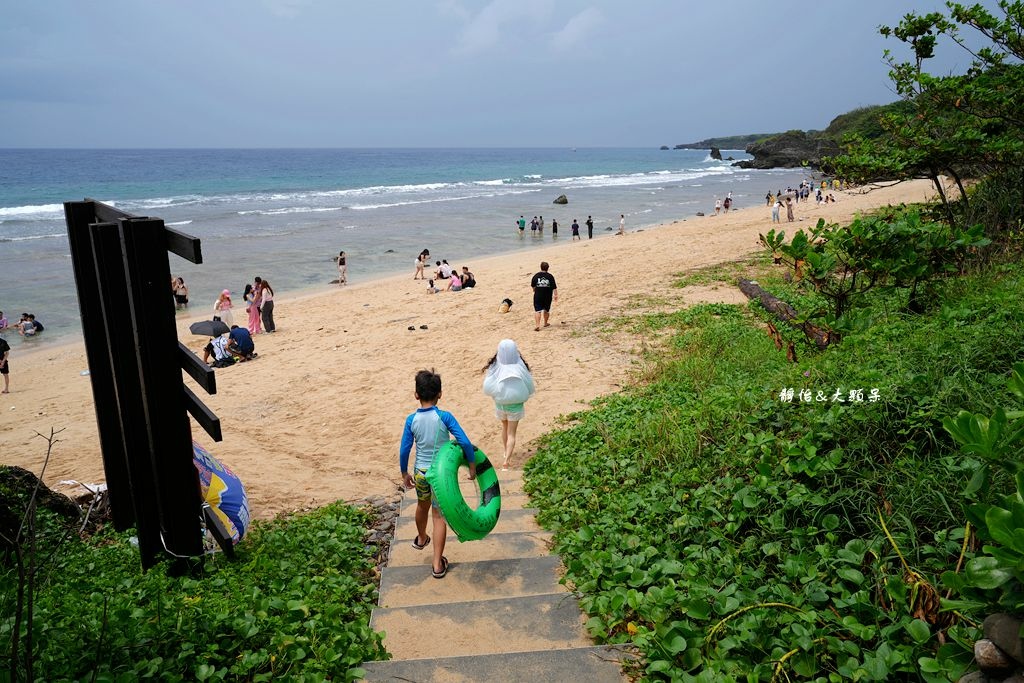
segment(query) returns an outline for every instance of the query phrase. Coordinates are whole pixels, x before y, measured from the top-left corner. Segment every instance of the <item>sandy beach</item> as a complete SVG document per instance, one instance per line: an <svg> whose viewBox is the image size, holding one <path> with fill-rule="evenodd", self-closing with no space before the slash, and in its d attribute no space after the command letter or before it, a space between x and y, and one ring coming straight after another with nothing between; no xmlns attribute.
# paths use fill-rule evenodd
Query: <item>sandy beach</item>
<svg viewBox="0 0 1024 683"><path fill-rule="evenodd" d="M642 338L594 333L600 320L630 312L669 309L700 301L745 302L734 286L673 288L673 275L742 257L758 250L758 233L772 229L769 208L760 206L714 216L711 199L706 217L686 216L674 222L617 237L603 231L592 240L571 241L569 227L563 225L556 243L545 230L543 250L465 261L457 254L431 253L432 260L445 258L455 267L470 266L479 286L463 292L427 295L425 281L414 281L411 257L408 274L301 297L279 293L274 310L279 332L255 337L259 359L217 371L218 395L210 396L185 379L222 421L225 440L216 444L194 423L193 436L238 474L246 485L253 516L260 518L343 499L351 501L396 491L400 481L397 458L403 419L418 406L413 396L413 376L419 368L435 368L442 376L445 391L439 405L453 413L476 445L489 454L499 452L500 429L490 400L481 392L481 369L504 337L515 339L533 371L538 391L527 405L514 464L520 467L534 439L555 427L559 416L585 408L588 402L628 384ZM0 396L0 461L40 472L47 444L35 434L63 428L43 479L51 486L66 478L93 483L104 479L84 346L79 342L27 351L19 344L11 353L11 393ZM935 193L929 181L916 181L870 191L838 192L836 204L801 203L796 208L797 222L780 224L789 233L812 226L821 217L838 223L878 206L927 200ZM543 259L549 262L560 292L549 327L535 333L529 280ZM195 317L179 319L179 338L200 355L207 339L189 334L188 323L212 315L212 302L193 301ZM498 313L499 305L506 296L515 302L508 314ZM509 218L508 239L518 239Z"/></svg>

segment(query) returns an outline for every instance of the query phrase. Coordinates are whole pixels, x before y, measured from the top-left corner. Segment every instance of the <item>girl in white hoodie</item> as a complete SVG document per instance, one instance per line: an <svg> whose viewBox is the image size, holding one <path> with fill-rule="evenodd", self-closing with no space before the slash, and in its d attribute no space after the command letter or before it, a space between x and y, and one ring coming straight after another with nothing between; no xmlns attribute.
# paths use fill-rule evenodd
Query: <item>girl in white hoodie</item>
<svg viewBox="0 0 1024 683"><path fill-rule="evenodd" d="M516 434L518 423L525 415L524 404L535 391L535 386L529 367L521 355L514 341L509 338L500 342L496 353L484 367L483 391L495 401L495 413L502 425L503 460L502 470L508 469L516 443Z"/></svg>

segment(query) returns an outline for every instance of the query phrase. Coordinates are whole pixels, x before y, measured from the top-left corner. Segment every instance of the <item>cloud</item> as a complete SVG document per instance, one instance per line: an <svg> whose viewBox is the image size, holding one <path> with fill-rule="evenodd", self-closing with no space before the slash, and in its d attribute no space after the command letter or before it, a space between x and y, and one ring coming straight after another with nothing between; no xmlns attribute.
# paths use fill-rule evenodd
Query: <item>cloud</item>
<svg viewBox="0 0 1024 683"><path fill-rule="evenodd" d="M569 50L586 42L605 21L605 16L598 8L590 7L572 17L563 28L552 35L552 45L554 49L561 51Z"/></svg>
<svg viewBox="0 0 1024 683"><path fill-rule="evenodd" d="M522 25L535 27L549 15L552 4L551 0L493 0L471 19L458 38L453 51L459 54L470 54L482 52L511 40L517 40L522 34ZM445 3L450 9L458 6L453 3Z"/></svg>

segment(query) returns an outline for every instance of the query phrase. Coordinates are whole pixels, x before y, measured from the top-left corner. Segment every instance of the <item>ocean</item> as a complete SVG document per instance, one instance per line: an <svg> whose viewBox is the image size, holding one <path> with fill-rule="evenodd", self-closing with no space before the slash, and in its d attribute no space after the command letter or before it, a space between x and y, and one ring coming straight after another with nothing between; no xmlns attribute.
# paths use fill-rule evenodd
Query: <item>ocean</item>
<svg viewBox="0 0 1024 683"><path fill-rule="evenodd" d="M184 149L166 150L0 149L0 308L13 323L24 312L34 313L47 329L38 339L23 340L13 331L6 334L8 342L37 345L69 340L82 332L61 202L91 197L133 214L161 218L168 225L202 239L204 263L196 266L170 254L172 274L183 277L190 288L190 312L210 311L220 289L231 289L239 300L244 284L260 274L282 296L324 289L337 275L332 257L345 250L351 284L402 273L413 275L415 256L426 247L434 261L445 257L453 266L471 265L477 256L521 252L551 243L551 221L559 221L558 240L569 240L572 219L595 218L595 239L607 237L625 213L627 231L713 211L714 200L732 191L735 209L763 204L765 193L797 185L806 175L801 169L745 170L711 158L704 150L568 148L560 149ZM544 238L520 237L514 223L520 217L544 216ZM749 158L741 151L722 150L726 157ZM565 193L568 205L551 203Z"/></svg>

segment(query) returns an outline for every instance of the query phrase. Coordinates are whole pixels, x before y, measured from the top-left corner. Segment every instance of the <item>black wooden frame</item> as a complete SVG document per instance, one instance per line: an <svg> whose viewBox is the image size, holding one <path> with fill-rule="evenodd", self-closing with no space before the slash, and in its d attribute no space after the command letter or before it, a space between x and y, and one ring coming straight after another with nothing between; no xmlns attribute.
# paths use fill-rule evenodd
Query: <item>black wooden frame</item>
<svg viewBox="0 0 1024 683"><path fill-rule="evenodd" d="M168 250L196 264L202 263L200 239L166 227L161 219L134 216L95 200L63 203L70 246L112 514L117 529L137 528L143 569L166 557L194 557L202 554L203 509L198 474L193 463L190 413L215 441L222 440L219 419L182 383L182 368L209 394L217 393L214 372L177 339L174 304L170 289Z"/></svg>

